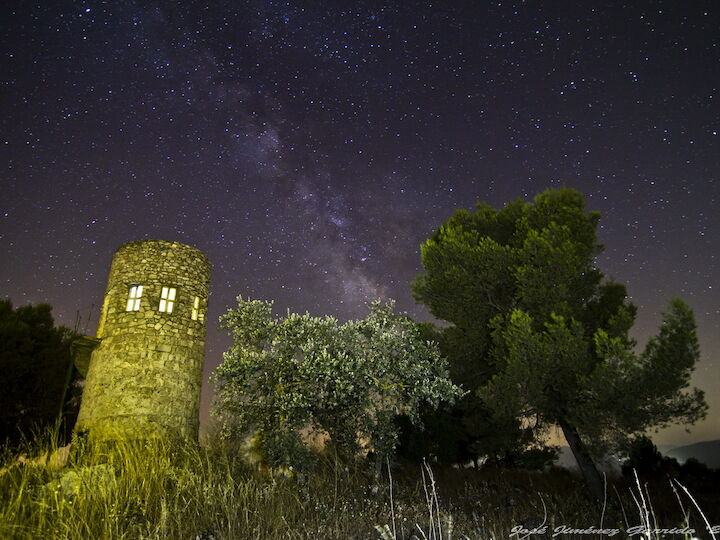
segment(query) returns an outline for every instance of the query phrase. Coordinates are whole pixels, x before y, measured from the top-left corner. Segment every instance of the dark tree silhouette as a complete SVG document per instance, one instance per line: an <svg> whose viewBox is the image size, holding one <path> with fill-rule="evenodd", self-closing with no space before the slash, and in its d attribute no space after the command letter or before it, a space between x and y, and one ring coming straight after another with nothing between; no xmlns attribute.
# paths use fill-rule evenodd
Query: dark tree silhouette
<svg viewBox="0 0 720 540"><path fill-rule="evenodd" d="M76 335L66 327L55 327L50 304L29 305L14 309L10 300L1 300L0 306L0 368L2 387L0 394L0 441L15 446L25 437L32 437L33 431L55 426L58 421L61 441L67 439L77 416L79 400L77 384L78 376L71 362L71 344ZM70 388L65 389L70 369Z"/></svg>
<svg viewBox="0 0 720 540"><path fill-rule="evenodd" d="M661 475L662 474L672 477L677 477L680 467L676 459L663 456L659 451L650 438L646 436L640 436L630 441L627 451L627 458L622 465L622 473L626 476L632 477L635 472L640 476L644 478Z"/></svg>

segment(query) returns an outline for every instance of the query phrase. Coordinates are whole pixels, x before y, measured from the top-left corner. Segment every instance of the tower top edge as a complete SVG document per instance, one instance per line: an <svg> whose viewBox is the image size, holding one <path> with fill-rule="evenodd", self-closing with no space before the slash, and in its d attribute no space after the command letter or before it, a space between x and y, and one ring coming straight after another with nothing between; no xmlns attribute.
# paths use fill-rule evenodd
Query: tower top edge
<svg viewBox="0 0 720 540"><path fill-rule="evenodd" d="M147 240L139 240L127 242L118 247L114 254L117 254L127 249L138 248L153 246L171 249L179 249L194 251L198 256L202 258L209 264L209 260L206 254L194 247L180 242L157 239L149 239Z"/></svg>

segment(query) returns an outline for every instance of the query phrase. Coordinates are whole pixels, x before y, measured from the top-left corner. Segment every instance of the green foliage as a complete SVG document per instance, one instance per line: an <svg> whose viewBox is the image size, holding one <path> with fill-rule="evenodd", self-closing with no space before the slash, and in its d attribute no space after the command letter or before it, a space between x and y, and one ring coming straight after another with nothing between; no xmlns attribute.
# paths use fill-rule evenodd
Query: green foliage
<svg viewBox="0 0 720 540"><path fill-rule="evenodd" d="M570 315L589 298L600 280L600 273L593 268L592 259L602 249L595 241L594 231L599 215L595 213L586 214L582 196L574 190L548 191L537 196L533 204L515 200L498 211L483 203L478 203L474 214L460 209L420 247L425 272L412 283L416 299L427 306L436 317L453 323L442 331L441 350L450 359L453 381L471 390L482 388L505 367L506 358L494 341L494 330L515 309L523 309L547 321L551 314ZM506 462L518 461L522 447L534 438L533 430L542 430L542 424L520 424L516 416L496 414L475 392L460 403L469 446L478 454ZM600 302L595 311L611 309ZM484 429L477 426L480 420L486 425Z"/></svg>
<svg viewBox="0 0 720 540"><path fill-rule="evenodd" d="M674 422L692 423L704 415L707 407L700 391L684 392L699 354L691 310L680 301L674 300L657 337L650 340L641 356L634 353L626 336L611 337L603 328L597 329L592 341L587 338L581 322L554 315L538 330L531 316L520 310L513 311L507 323L497 323L493 341L506 359L505 367L479 391L481 396L499 416L533 415L547 423L567 422L578 429L596 457L624 447L630 437L639 435L648 429L664 426Z"/></svg>
<svg viewBox="0 0 720 540"><path fill-rule="evenodd" d="M627 301L624 285L602 281L603 275L595 266L595 257L602 249L595 237L599 213L586 211L582 195L573 189L546 190L529 203L514 201L499 211L479 202L475 213L459 210L421 246L424 273L413 283L414 295L438 317L453 324L443 332L443 352L449 356L454 380L476 391L477 407L486 407L498 426L512 426L513 419L526 419L524 424L540 432L543 426L556 423L573 432L598 456L623 444L629 436L673 422L691 423L703 417L707 408L700 390L685 391L699 354L692 311L678 299L672 301L658 336L652 339L640 356L633 352L634 343L628 335L637 309ZM505 445L521 441L508 429Z"/></svg>
<svg viewBox="0 0 720 540"><path fill-rule="evenodd" d="M514 200L498 212L484 203L478 203L475 214L460 209L420 247L425 272L412 284L416 299L427 306L434 315L462 329L476 328L480 333L478 341L487 350L490 345L486 328L493 317L517 307L533 313L564 315L584 304L600 281L601 274L593 268L593 257L602 250L595 240L595 228L600 215L594 211L586 215L583 196L575 190L564 189L547 191L537 196L533 204Z"/></svg>
<svg viewBox="0 0 720 540"><path fill-rule="evenodd" d="M416 424L419 420L418 411L424 403L435 409L441 401L453 401L462 392L449 381L445 364L436 344L423 338L423 328L409 319L392 311L392 304L372 303L367 319L338 324L334 318L292 314L282 318L273 318L270 302L239 300L237 309L231 310L221 318L223 326L231 332L233 343L214 375L216 387L216 412L230 433L243 435L254 431L271 466L308 467L310 456L305 447L301 433L328 436L337 451L350 457L358 453L361 440L381 456L391 455L395 447L398 429L394 421L394 416L402 411Z"/></svg>
<svg viewBox="0 0 720 540"><path fill-rule="evenodd" d="M31 437L32 431L56 424L62 407L63 432L67 435L74 424L78 412L79 400L68 391L62 404L66 375L71 362L70 347L75 335L65 327L55 327L51 312L52 308L49 304L28 305L14 309L10 300L1 300L0 305L0 371L2 375L3 390L0 394L0 443L6 442L15 447L25 437Z"/></svg>

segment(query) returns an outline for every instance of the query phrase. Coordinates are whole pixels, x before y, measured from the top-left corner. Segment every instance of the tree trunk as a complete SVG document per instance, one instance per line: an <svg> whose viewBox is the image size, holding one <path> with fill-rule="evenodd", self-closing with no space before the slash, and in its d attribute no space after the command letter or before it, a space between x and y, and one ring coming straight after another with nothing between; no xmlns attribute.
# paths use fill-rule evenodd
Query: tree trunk
<svg viewBox="0 0 720 540"><path fill-rule="evenodd" d="M559 424L577 462L587 486L592 494L598 501L602 501L604 496L603 480L579 435L576 428L566 422L560 422Z"/></svg>

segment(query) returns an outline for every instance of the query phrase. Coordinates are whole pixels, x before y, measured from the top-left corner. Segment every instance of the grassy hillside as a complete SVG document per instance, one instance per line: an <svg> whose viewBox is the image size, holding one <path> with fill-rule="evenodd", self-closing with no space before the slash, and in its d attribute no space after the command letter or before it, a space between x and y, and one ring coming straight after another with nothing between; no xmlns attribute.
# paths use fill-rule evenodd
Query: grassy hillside
<svg viewBox="0 0 720 540"><path fill-rule="evenodd" d="M321 470L307 476L289 478L261 474L243 463L238 453L227 448L187 446L173 449L153 441L120 445L111 453L93 453L75 448L63 469L49 464L20 464L18 456L5 451L0 474L0 539L72 538L242 539L251 538L410 538L413 533L419 538L464 538L507 538L515 526L536 527L544 522L550 531L559 526L582 528L603 526L623 529L641 524L643 512L632 499L640 499L637 487L625 479L609 486L606 507L590 500L580 480L567 471L555 470L547 473L500 470L422 469L418 466L397 467L377 481L362 462L347 467L328 460ZM667 480L643 486L643 497L655 511L648 519L658 518L657 526L702 526L702 518L687 495L677 486L684 512ZM720 523L720 497L714 487L695 486L693 494L706 513L711 522Z"/></svg>

